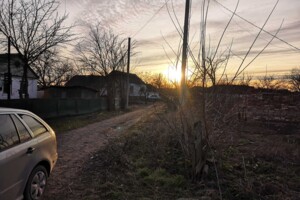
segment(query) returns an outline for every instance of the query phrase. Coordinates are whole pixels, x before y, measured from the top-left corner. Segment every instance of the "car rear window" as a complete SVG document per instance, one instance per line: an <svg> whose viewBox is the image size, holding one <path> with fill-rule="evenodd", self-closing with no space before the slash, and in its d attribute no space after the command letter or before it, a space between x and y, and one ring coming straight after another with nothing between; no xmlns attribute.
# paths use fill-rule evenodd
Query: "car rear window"
<svg viewBox="0 0 300 200"><path fill-rule="evenodd" d="M43 125L38 121L34 118L30 116L22 114L19 114L20 118L21 117L31 130L34 136L35 137L47 132L47 130L44 125Z"/></svg>
<svg viewBox="0 0 300 200"><path fill-rule="evenodd" d="M31 136L28 131L25 127L16 116L12 115L11 116L12 118L18 131L21 143L22 142L23 142L27 141L31 139Z"/></svg>
<svg viewBox="0 0 300 200"><path fill-rule="evenodd" d="M8 148L13 146L19 143L19 137L16 130L10 115L6 114L4 115L0 115L0 122L1 126L0 131L0 151L1 151Z"/></svg>

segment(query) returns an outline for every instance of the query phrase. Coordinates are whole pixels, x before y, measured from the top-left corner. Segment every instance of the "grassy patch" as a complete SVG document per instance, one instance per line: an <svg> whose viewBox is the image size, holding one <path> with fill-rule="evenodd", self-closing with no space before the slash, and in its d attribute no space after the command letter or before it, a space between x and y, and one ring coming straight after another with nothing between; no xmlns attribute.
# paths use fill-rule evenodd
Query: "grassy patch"
<svg viewBox="0 0 300 200"><path fill-rule="evenodd" d="M161 131L159 120L156 114L143 119L140 123L134 126L125 134L119 138L114 140L104 149L98 152L96 156L86 164L80 177L83 177L84 181L88 181L93 188L97 188L97 192L99 199L174 199L186 196L191 196L195 195L191 191L189 179L184 160L179 143L175 138ZM92 196L88 196L87 199L92 198Z"/></svg>
<svg viewBox="0 0 300 200"><path fill-rule="evenodd" d="M145 183L150 185L154 185L168 188L168 187L179 188L184 185L185 181L186 181L185 178L181 175L172 175L165 170L166 169L160 169L160 168L153 171L149 174L143 177Z"/></svg>
<svg viewBox="0 0 300 200"><path fill-rule="evenodd" d="M111 112L105 111L100 111L102 112L97 112L85 115L73 116L56 118L45 120L53 129L57 134L70 130L75 129L86 126L86 125L104 120L125 113L122 111L115 111Z"/></svg>
<svg viewBox="0 0 300 200"><path fill-rule="evenodd" d="M100 151L90 160L85 164L80 176L83 182L89 182L89 187L94 188L94 193L87 194L86 199L157 199L170 200L182 198L207 199L220 199L219 186L221 190L223 199L293 199L297 199L299 195L299 149L298 144L285 139L287 135L279 135L266 128L262 131L257 124L242 125L231 133L215 139L213 147L219 181L216 177L216 170L213 162L208 161L208 169L201 181L193 182L190 179L189 169L190 163L184 156L179 142L174 134L168 130L159 118L166 110L158 110L156 114L143 119L120 138L112 140L106 148ZM293 134L294 139L299 139L299 135Z"/></svg>

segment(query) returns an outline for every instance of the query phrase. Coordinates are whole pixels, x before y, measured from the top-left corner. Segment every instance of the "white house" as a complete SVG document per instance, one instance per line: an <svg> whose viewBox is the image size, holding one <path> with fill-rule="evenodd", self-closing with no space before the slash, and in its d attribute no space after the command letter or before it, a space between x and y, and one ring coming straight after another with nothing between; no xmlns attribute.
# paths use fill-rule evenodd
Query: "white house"
<svg viewBox="0 0 300 200"><path fill-rule="evenodd" d="M24 63L19 55L19 54L11 54L11 66L10 64L12 79L12 83L10 87L11 97L11 99L19 99L20 95L19 93L21 80L22 80L23 70ZM0 54L0 99L7 99L7 93L5 93L4 88L4 74L8 72L8 59L7 54ZM28 90L29 98L37 98L37 83L38 77L33 70L29 67L27 71L28 83Z"/></svg>

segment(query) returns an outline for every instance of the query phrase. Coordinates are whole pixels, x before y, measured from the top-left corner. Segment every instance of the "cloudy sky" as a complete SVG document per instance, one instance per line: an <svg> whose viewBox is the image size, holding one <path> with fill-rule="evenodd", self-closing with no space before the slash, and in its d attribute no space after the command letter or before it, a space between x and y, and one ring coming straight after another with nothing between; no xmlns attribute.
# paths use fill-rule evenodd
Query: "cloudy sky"
<svg viewBox="0 0 300 200"><path fill-rule="evenodd" d="M68 22L80 24L101 22L105 26L112 28L116 33L121 34L123 38L130 37L137 42L137 46L134 51L138 54L133 58L132 65L136 71L161 72L165 73L173 67L172 60L175 60L175 56L171 49L177 50L180 43L180 38L172 21L178 19L178 23L183 24L185 0L169 0L167 4L165 0L61 0L61 10L65 10L69 15ZM300 0L280 0L274 12L265 27L266 31L275 34L283 20L283 25L277 36L282 40L275 39L265 51L247 70L251 74L257 74L264 73L267 68L269 74L286 74L291 69L300 65ZM240 62L241 58L247 51L259 30L258 28L235 16L226 33L220 49L225 51L230 45L231 41L233 41L232 51L235 56L230 60L230 70L234 71ZM236 13L261 28L277 0L240 0L239 5ZM231 13L219 4L211 0L208 18L208 25L207 36L210 41L210 45L211 49L215 48L218 40L227 22L231 16ZM199 37L201 9L202 0L192 0L192 8L190 24L190 43L195 52L199 47ZM245 63L249 62L272 38L269 34L263 32L253 47L253 50L248 59ZM238 0L217 0L223 5L233 11ZM167 5L168 6L171 16L168 13Z"/></svg>

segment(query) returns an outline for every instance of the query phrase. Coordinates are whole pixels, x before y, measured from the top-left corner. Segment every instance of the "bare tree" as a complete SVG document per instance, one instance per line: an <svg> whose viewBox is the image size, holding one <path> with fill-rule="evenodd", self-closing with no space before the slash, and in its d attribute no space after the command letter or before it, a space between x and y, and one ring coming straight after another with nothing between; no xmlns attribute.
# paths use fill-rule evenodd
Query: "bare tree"
<svg viewBox="0 0 300 200"><path fill-rule="evenodd" d="M160 74L155 74L152 80L152 85L159 89L163 88L164 86L165 84L166 86L166 80L164 76L162 75L164 74L158 73Z"/></svg>
<svg viewBox="0 0 300 200"><path fill-rule="evenodd" d="M136 75L137 73L138 77L140 77L145 83L150 84L152 79L152 75L154 75L150 72L137 72Z"/></svg>
<svg viewBox="0 0 300 200"><path fill-rule="evenodd" d="M139 73L138 75L145 83L150 84L155 87L159 89L164 88L171 88L176 87L176 83L169 80L168 79L166 76L161 73L156 73L142 72L144 73Z"/></svg>
<svg viewBox="0 0 300 200"><path fill-rule="evenodd" d="M212 85L214 86L218 84L218 79L217 74L219 70L225 62L226 65L230 56L225 56L227 57L216 59L214 62L212 57L207 57L206 61L207 63L207 72L206 70L207 75L210 80Z"/></svg>
<svg viewBox="0 0 300 200"><path fill-rule="evenodd" d="M293 68L290 73L290 74L286 76L286 79L288 79L290 86L292 91L295 91L300 92L300 67L296 68Z"/></svg>
<svg viewBox="0 0 300 200"><path fill-rule="evenodd" d="M260 77L259 78L255 85L259 88L269 89L274 90L279 89L281 86L281 80L277 79L274 75L270 75L266 74L264 76Z"/></svg>
<svg viewBox="0 0 300 200"><path fill-rule="evenodd" d="M247 74L243 73L240 77L238 81L237 82L238 85L246 86L250 86L250 85L253 80L252 81L253 77L254 76Z"/></svg>
<svg viewBox="0 0 300 200"><path fill-rule="evenodd" d="M51 50L53 51L47 51L45 52L32 64L32 68L36 73L39 76L38 85L41 88L43 88L51 86L61 86L73 77L75 73L73 64L68 60L67 59L63 59L59 56L57 51L55 50Z"/></svg>
<svg viewBox="0 0 300 200"><path fill-rule="evenodd" d="M92 73L95 73L101 75L108 75L111 71L118 70L122 70L126 63L127 48L127 44L125 39L121 39L120 36L113 33L112 30L107 30L102 27L100 23L95 26L89 25L89 31L88 36L77 44L76 50L79 54L78 59L82 66Z"/></svg>
<svg viewBox="0 0 300 200"><path fill-rule="evenodd" d="M64 14L60 16L57 11L60 4L59 1L53 0L1 0L0 5L0 38L5 42L7 38L10 38L11 44L22 57L24 63L24 71L21 84L20 85L20 98L24 96L28 99L28 89L27 68L32 64L46 51L58 45L70 41L72 35L71 31L72 26L64 26L63 24L69 15Z"/></svg>
<svg viewBox="0 0 300 200"><path fill-rule="evenodd" d="M114 34L112 30L108 30L102 26L99 22L96 26L90 25L88 26L89 32L86 38L82 39L76 46L75 50L78 54L77 59L84 71L99 75L106 76L111 72L116 71L125 71L124 69L127 63L128 51L127 39L123 39L118 35ZM125 82L126 78L125 77L118 81L118 76L111 75L107 80L107 91L109 99L109 109L115 109L116 104L115 99L121 92L122 101L121 104L125 103L125 91L128 91L126 87L127 83ZM134 42L131 42L131 52L134 48ZM134 55L134 53L130 53L130 56ZM124 75L119 75L122 77Z"/></svg>

